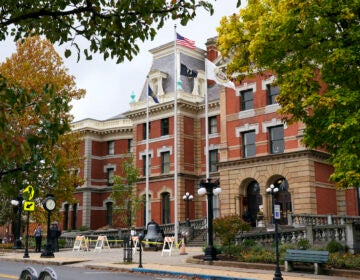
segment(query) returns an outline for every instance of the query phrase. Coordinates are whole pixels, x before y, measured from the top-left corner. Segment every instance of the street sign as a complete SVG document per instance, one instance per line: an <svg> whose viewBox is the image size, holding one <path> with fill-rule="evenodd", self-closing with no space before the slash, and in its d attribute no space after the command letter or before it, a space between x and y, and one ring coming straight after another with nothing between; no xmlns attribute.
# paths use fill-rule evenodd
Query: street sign
<svg viewBox="0 0 360 280"><path fill-rule="evenodd" d="M24 189L22 193L25 200L29 201L33 199L35 191L33 187L30 185L28 186Z"/></svg>
<svg viewBox="0 0 360 280"><path fill-rule="evenodd" d="M24 211L34 211L35 209L35 202L33 201L24 201Z"/></svg>
<svg viewBox="0 0 360 280"><path fill-rule="evenodd" d="M274 205L274 218L278 220L280 219L280 205Z"/></svg>

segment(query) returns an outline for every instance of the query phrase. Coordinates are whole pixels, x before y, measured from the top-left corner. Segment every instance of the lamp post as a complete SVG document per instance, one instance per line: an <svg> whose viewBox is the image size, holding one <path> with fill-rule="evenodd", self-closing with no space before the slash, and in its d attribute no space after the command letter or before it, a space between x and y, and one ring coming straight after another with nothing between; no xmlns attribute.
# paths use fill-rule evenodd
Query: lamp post
<svg viewBox="0 0 360 280"><path fill-rule="evenodd" d="M198 192L199 195L203 195L206 194L207 196L207 212L208 218L207 216L208 226L208 245L205 251L204 261L209 261L216 260L216 251L213 245L213 197L214 195L218 195L221 193L221 189L219 185L219 181L218 179L214 181L212 179L208 178L206 181L202 180L200 182Z"/></svg>
<svg viewBox="0 0 360 280"><path fill-rule="evenodd" d="M47 240L45 250L42 252L40 257L43 258L51 258L55 257L53 251L54 253L55 248L53 248L52 244L50 226L50 220L51 212L55 209L56 205L55 198L51 195L47 195L43 203L43 206L48 213L47 222Z"/></svg>
<svg viewBox="0 0 360 280"><path fill-rule="evenodd" d="M278 225L278 221L280 218L280 207L278 204L274 204L275 198L276 193L278 193L279 189L272 184L266 190L267 193L271 195L272 199L272 218L273 222L275 225L275 237L276 257L276 266L274 275L273 280L283 280L279 265L279 246Z"/></svg>
<svg viewBox="0 0 360 280"><path fill-rule="evenodd" d="M14 243L14 249L22 249L21 233L21 218L23 203L23 199L22 194L21 192L16 200L11 200L11 204L18 207L18 217L16 233L16 237Z"/></svg>
<svg viewBox="0 0 360 280"><path fill-rule="evenodd" d="M189 192L185 192L187 193L183 196L183 200L185 201L186 205L186 226L189 227L190 227L189 210L189 205L190 201L194 200L193 199L193 195L189 194Z"/></svg>

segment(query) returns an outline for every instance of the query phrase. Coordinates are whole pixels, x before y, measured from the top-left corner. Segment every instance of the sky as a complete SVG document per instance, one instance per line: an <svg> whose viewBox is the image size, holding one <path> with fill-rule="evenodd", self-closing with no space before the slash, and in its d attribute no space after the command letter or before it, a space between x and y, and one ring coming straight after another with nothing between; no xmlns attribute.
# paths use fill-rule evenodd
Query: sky
<svg viewBox="0 0 360 280"><path fill-rule="evenodd" d="M205 50L205 44L208 38L217 36L216 30L222 17L230 15L239 11L236 7L237 0L218 0L213 3L215 11L212 16L203 9L198 10L196 18L185 26L183 26L177 21L168 20L162 29L159 30L153 41L149 40L144 42L139 43L140 53L131 61L125 60L121 65L109 59L104 61L102 55L93 55L93 60L89 61L82 57L78 63L74 54L69 58L63 58L65 67L68 68L69 74L74 76L77 87L85 89L87 93L84 98L72 102L73 107L71 112L74 116L74 121L90 118L98 120L105 120L130 109L130 96L134 91L137 101L145 82L146 76L150 69L152 61L152 56L149 50L170 42L174 40L174 26L176 23L176 31L183 36L196 41L196 46ZM15 43L9 40L0 42L0 63L16 51ZM59 54L63 57L64 47L55 47Z"/></svg>

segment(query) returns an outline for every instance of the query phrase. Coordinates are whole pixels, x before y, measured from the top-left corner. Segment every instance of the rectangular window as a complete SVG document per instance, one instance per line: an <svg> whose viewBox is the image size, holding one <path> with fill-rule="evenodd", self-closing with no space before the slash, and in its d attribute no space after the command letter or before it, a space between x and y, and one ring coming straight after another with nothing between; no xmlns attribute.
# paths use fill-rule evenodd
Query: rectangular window
<svg viewBox="0 0 360 280"><path fill-rule="evenodd" d="M284 151L284 129L283 125L281 125L279 126L271 127L270 130L270 148L271 154L283 153Z"/></svg>
<svg viewBox="0 0 360 280"><path fill-rule="evenodd" d="M146 170L147 172L146 163L146 155L144 155L142 156L143 164L143 176L146 176ZM148 163L149 176L151 173L151 157L149 153L149 165Z"/></svg>
<svg viewBox="0 0 360 280"><path fill-rule="evenodd" d="M210 150L209 153L209 170L210 172L214 172L218 171L218 165L217 167L218 161L218 151L217 149L215 150Z"/></svg>
<svg viewBox="0 0 360 280"><path fill-rule="evenodd" d="M108 141L107 144L107 154L110 155L114 155L114 148L115 142L113 141Z"/></svg>
<svg viewBox="0 0 360 280"><path fill-rule="evenodd" d="M280 90L278 86L272 86L271 84L267 84L266 86L267 90L267 105L276 104L276 96L279 95Z"/></svg>
<svg viewBox="0 0 360 280"><path fill-rule="evenodd" d="M208 132L210 134L214 134L218 132L217 125L217 117L215 116L213 116L208 118L208 127L209 125Z"/></svg>
<svg viewBox="0 0 360 280"><path fill-rule="evenodd" d="M128 139L128 152L131 153L133 152L133 139Z"/></svg>
<svg viewBox="0 0 360 280"><path fill-rule="evenodd" d="M252 157L256 155L256 151L255 136L255 131L247 131L242 134L243 148L243 153L244 157Z"/></svg>
<svg viewBox="0 0 360 280"><path fill-rule="evenodd" d="M114 168L108 168L107 171L107 185L109 186L113 186L114 184Z"/></svg>
<svg viewBox="0 0 360 280"><path fill-rule="evenodd" d="M170 171L170 152L162 152L161 155L161 173L169 173Z"/></svg>
<svg viewBox="0 0 360 280"><path fill-rule="evenodd" d="M253 99L253 89L249 89L240 92L241 94L241 108L242 110L246 110L253 109L254 108Z"/></svg>
<svg viewBox="0 0 360 280"><path fill-rule="evenodd" d="M147 124L145 122L143 125L143 139L146 140L147 138L146 128ZM150 140L151 136L151 122L149 122L149 136L148 136Z"/></svg>
<svg viewBox="0 0 360 280"><path fill-rule="evenodd" d="M169 118L164 118L166 119L161 119L161 136L169 135Z"/></svg>

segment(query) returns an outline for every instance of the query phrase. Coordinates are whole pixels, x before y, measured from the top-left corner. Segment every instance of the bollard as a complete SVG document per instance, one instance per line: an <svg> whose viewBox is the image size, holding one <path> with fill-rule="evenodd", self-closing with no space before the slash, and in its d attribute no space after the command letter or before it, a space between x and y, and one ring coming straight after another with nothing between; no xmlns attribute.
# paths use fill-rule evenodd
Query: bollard
<svg viewBox="0 0 360 280"><path fill-rule="evenodd" d="M132 252L131 239L126 239L124 240L124 244L123 261L125 263L132 263Z"/></svg>
<svg viewBox="0 0 360 280"><path fill-rule="evenodd" d="M144 236L141 232L138 237L139 239L139 266L137 267L142 268L143 268L142 263L142 242L144 238Z"/></svg>

